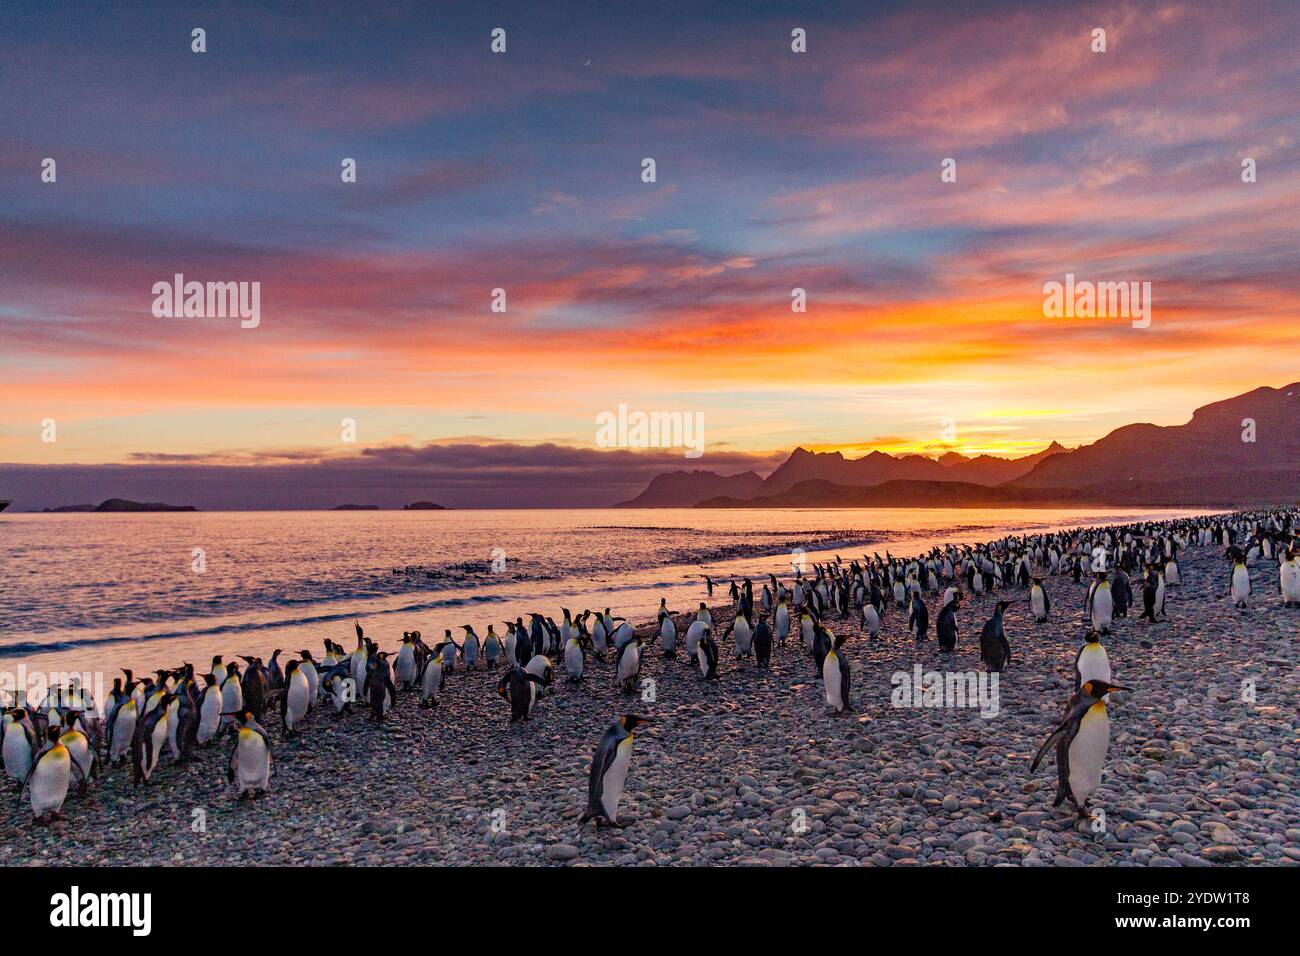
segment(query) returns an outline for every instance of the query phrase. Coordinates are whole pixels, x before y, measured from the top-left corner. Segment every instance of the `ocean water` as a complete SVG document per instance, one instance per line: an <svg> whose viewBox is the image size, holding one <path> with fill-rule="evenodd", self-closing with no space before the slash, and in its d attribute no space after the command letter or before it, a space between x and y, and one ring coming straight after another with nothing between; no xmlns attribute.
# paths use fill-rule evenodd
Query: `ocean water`
<svg viewBox="0 0 1300 956"><path fill-rule="evenodd" d="M606 510L177 513L169 514L0 514L0 668L102 673L109 684L122 666L141 672L186 660L205 665L214 654L268 656L273 648L319 652L326 636L352 648L355 618L383 648L398 644L402 630L420 629L427 640L467 623L478 632L534 610L560 618L560 609L606 608L635 622L652 620L662 596L674 612L692 609L705 597L703 573L724 581L734 575L791 577L792 553L801 548L810 563L838 553L846 559L875 551L910 555L944 543L976 543L1018 533L1172 517L1196 511L1109 508L1023 511L958 509ZM726 602L725 584L715 592L714 603ZM202 549L203 571L197 571L195 549Z"/></svg>

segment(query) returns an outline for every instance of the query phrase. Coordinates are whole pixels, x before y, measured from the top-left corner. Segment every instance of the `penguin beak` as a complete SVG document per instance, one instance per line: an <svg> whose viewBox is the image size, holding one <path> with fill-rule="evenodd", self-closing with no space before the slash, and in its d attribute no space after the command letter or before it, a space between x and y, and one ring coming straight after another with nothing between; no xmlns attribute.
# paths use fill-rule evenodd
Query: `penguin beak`
<svg viewBox="0 0 1300 956"><path fill-rule="evenodd" d="M1127 692L1131 692L1131 689L1129 688L1117 685L1110 685L1108 689L1108 693L1112 693L1118 691Z"/></svg>

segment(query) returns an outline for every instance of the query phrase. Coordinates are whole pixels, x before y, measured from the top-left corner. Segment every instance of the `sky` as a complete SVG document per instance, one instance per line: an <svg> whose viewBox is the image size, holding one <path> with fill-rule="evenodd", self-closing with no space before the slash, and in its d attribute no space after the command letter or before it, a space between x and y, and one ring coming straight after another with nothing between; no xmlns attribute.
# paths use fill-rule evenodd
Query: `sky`
<svg viewBox="0 0 1300 956"><path fill-rule="evenodd" d="M7 4L0 15L0 464L67 476L72 466L261 468L316 462L442 461L495 490L461 504L513 497L481 456L544 485L573 485L575 472L622 468L626 485L663 466L767 471L796 445L819 450L1026 455L1055 440L1074 447L1133 420L1178 425L1199 405L1297 377L1300 195L1300 7L1280 3L819 3L311 4L253 3ZM702 415L705 452L693 461L670 449L630 458L597 447L597 417L620 407ZM187 281L260 283L260 321L155 316L153 285L181 273ZM1090 281L1151 283L1152 321L1045 315L1044 283ZM192 52L192 29L205 29L206 52ZM806 290L806 312L791 311L794 288ZM793 29L806 31L806 53L791 50ZM56 160L55 182L41 181L44 158ZM340 176L344 158L356 160L356 182ZM492 311L493 289L505 289L505 313ZM490 49L496 27L505 29L505 53ZM1255 160L1256 182L1242 182L1245 157ZM956 182L940 177L946 158L955 160ZM655 182L643 181L643 159L655 160Z"/></svg>

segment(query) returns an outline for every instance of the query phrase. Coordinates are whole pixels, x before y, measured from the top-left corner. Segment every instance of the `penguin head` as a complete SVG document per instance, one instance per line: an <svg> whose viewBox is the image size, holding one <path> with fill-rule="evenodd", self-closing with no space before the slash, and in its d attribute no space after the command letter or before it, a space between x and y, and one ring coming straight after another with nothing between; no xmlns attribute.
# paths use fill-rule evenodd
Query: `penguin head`
<svg viewBox="0 0 1300 956"><path fill-rule="evenodd" d="M1100 637L1097 631L1092 628L1085 633L1085 642L1090 644L1095 643L1099 643Z"/></svg>
<svg viewBox="0 0 1300 956"><path fill-rule="evenodd" d="M1099 679L1094 679L1086 682L1082 685L1081 690L1085 695L1096 700L1100 700L1112 691L1129 691L1129 688L1118 685L1114 685Z"/></svg>
<svg viewBox="0 0 1300 956"><path fill-rule="evenodd" d="M997 602L996 606L996 610L999 614L1003 612L1011 605L1011 601L1002 600Z"/></svg>
<svg viewBox="0 0 1300 956"><path fill-rule="evenodd" d="M638 726L642 724L652 724L657 722L656 718L633 714L629 714L620 716L618 721L625 731L630 732Z"/></svg>

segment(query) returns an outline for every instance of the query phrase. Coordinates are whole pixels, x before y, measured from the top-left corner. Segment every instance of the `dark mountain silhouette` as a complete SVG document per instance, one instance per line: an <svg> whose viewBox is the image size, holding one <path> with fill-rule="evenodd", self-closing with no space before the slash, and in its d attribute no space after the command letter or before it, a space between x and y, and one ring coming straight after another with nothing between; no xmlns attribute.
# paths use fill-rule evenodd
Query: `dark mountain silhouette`
<svg viewBox="0 0 1300 956"><path fill-rule="evenodd" d="M871 486L895 480L963 481L990 485L999 484L1027 474L1043 460L1064 450L1063 446L1054 443L1034 455L1011 459L985 455L970 458L951 452L938 459L915 455L896 457L877 450L860 459L846 459L840 452L814 453L800 447L764 481L761 495L776 495L804 481L815 480L850 486Z"/></svg>
<svg viewBox="0 0 1300 956"><path fill-rule="evenodd" d="M1027 474L1042 460L1066 449L1055 442L1036 454L1013 460L984 455L969 458L952 452L937 460L915 455L897 457L881 452L873 452L861 459L847 459L839 452L815 453L799 447L765 480L751 471L726 477L709 471L678 471L657 476L643 493L619 507L690 507L706 499L721 497L740 499L766 498L782 494L803 483L813 481L836 485L865 487L898 480L942 482L965 481L982 485L995 485Z"/></svg>
<svg viewBox="0 0 1300 956"><path fill-rule="evenodd" d="M727 476L704 470L684 471L679 470L656 476L641 494L631 500L620 503L615 507L691 507L703 499L718 496L747 498L759 493L764 481L753 470Z"/></svg>
<svg viewBox="0 0 1300 956"><path fill-rule="evenodd" d="M1300 479L1300 382L1278 389L1265 387L1196 409L1188 423L1176 426L1159 426L1143 423L1121 427L1092 444L1042 462L1013 484L1026 488L1077 487L1132 482L1206 482L1223 490L1256 485L1265 473L1286 472ZM1300 493L1299 481L1293 493ZM1253 437L1248 429L1253 421Z"/></svg>
<svg viewBox="0 0 1300 956"><path fill-rule="evenodd" d="M1013 480L1029 473L1042 461L1055 455L1069 450L1054 440L1048 447L1037 453L1019 458L1007 459L985 454L967 458L953 452L941 457L938 462L949 467L949 477L978 484L994 485ZM954 456L961 461L953 461Z"/></svg>
<svg viewBox="0 0 1300 956"><path fill-rule="evenodd" d="M816 454L800 447L751 494L724 491L697 501L700 507L815 507L944 506L997 507L1070 505L1227 506L1300 501L1300 387L1299 383L1276 389L1265 387L1197 409L1188 423L1176 426L1137 424L1120 427L1094 443L1069 451L1055 442L1037 454L1014 460L984 455L970 458L951 452L936 460L915 456L894 457L878 451L853 461L838 453Z"/></svg>
<svg viewBox="0 0 1300 956"><path fill-rule="evenodd" d="M1161 482L1140 481L1104 483L1078 489L1052 487L1032 488L1009 483L993 487L966 482L945 482L897 480L870 487L844 486L818 481L806 481L778 495L747 499L721 497L700 501L699 508L789 507L855 508L860 507L955 507L1010 508L1111 506L1230 508L1243 505L1300 502L1296 470L1253 473L1249 485L1242 486L1230 479L1208 483L1176 480Z"/></svg>
<svg viewBox="0 0 1300 956"><path fill-rule="evenodd" d="M1082 499L1079 493L1057 489L1015 489L1008 486L989 486L966 482L899 479L868 487L840 485L820 480L804 481L777 495L747 499L720 497L699 502L698 508L770 507L982 507L1040 507L1078 505Z"/></svg>

